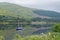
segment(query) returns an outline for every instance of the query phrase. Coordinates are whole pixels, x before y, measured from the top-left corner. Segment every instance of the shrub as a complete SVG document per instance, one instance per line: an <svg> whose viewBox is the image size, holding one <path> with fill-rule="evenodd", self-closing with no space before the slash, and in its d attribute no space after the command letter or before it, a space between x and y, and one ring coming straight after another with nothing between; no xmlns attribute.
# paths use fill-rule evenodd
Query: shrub
<svg viewBox="0 0 60 40"><path fill-rule="evenodd" d="M52 32L60 32L60 24L55 24L52 28Z"/></svg>

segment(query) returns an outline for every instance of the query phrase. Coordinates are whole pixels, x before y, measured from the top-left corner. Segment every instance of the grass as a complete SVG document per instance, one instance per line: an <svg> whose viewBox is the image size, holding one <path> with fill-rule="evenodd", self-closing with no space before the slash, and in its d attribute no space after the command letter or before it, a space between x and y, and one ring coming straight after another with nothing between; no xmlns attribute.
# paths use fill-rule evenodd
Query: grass
<svg viewBox="0 0 60 40"><path fill-rule="evenodd" d="M21 37L21 36L17 34L15 35L14 36L12 40L60 40L60 33L51 33L45 34L43 33L39 35L34 35ZM0 34L0 40L5 40L4 36L1 36Z"/></svg>
<svg viewBox="0 0 60 40"><path fill-rule="evenodd" d="M22 18L22 17L26 19L28 19L32 18L33 13L31 9L17 5L16 4L6 3L2 2L4 3L0 3L0 15L9 16L14 17L18 17L18 16Z"/></svg>
<svg viewBox="0 0 60 40"><path fill-rule="evenodd" d="M40 35L34 35L21 38L21 36L17 36L17 34L14 39L14 40L18 40L16 39L21 40L60 40L60 34L56 34L52 33L44 34L43 33Z"/></svg>

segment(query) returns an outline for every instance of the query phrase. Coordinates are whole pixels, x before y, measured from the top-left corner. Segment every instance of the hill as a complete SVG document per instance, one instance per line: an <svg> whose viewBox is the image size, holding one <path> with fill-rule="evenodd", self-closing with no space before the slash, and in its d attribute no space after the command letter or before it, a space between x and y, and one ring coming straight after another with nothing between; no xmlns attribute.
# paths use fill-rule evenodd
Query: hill
<svg viewBox="0 0 60 40"><path fill-rule="evenodd" d="M3 31L5 29L9 29L7 30L14 28L16 29L18 25L17 22L18 18L17 20L18 15L20 18L24 18L28 20L26 21L29 21L28 19L38 20L38 18L40 22L40 20L44 21L45 20L49 20L51 19L43 19L41 18L45 17L43 18L48 18L52 17L50 18L54 17L60 17L60 13L54 11L42 10L35 9L19 6L21 5L18 5L10 3L2 2L4 3L0 3L0 24L1 22L0 26L0 30L2 27ZM29 35L34 32L37 28L36 28L37 26L40 27L40 25L38 25L35 27L34 25L33 27L29 26L29 25L28 23L26 28L25 26L24 28L24 34L27 35ZM20 21L22 20L20 19L19 19ZM32 21L28 22L30 23ZM52 18L51 20L53 20L54 21ZM24 26L27 24L24 25L22 26ZM41 30L36 30L39 31ZM57 18L53 18L55 19ZM24 21L23 19L22 21ZM13 20L10 20L11 19ZM60 21L60 20L59 19L59 21ZM3 24L2 25L2 23L3 23ZM16 24L15 25L15 23L16 23ZM20 24L20 26L21 26L21 25ZM45 25L44 24L44 26L45 26ZM15 29L15 31L16 31L16 30ZM31 33L29 33L29 32L30 32ZM27 33L28 33L28 34L27 34Z"/></svg>
<svg viewBox="0 0 60 40"><path fill-rule="evenodd" d="M14 4L8 3L2 2L4 3L0 3L0 15L4 15L9 16L16 17L20 16L18 17L28 18L32 18L32 14L33 14L31 9L24 7Z"/></svg>
<svg viewBox="0 0 60 40"><path fill-rule="evenodd" d="M28 18L29 19L35 17L33 18L37 17L41 17L40 18L44 17L45 18L56 17L60 17L60 13L58 12L45 10L34 9L25 7L23 7L19 5L10 3L2 2L0 4L0 15L12 16L13 17L18 17L18 16L22 18Z"/></svg>
<svg viewBox="0 0 60 40"><path fill-rule="evenodd" d="M34 13L39 15L51 17L60 17L60 13L58 12L46 10L33 10Z"/></svg>

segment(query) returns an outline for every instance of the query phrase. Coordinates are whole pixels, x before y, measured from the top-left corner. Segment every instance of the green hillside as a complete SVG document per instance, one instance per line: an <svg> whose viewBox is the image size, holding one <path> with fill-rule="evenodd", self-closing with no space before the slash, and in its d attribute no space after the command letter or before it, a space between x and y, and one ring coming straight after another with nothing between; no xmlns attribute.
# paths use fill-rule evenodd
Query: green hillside
<svg viewBox="0 0 60 40"><path fill-rule="evenodd" d="M17 17L19 14L19 17L28 18L32 18L32 14L33 14L31 9L24 7L14 4L8 3L2 2L4 3L0 3L0 15L4 15L8 16Z"/></svg>
<svg viewBox="0 0 60 40"><path fill-rule="evenodd" d="M60 13L55 11L43 10L33 10L33 12L39 15L51 17L60 17Z"/></svg>
<svg viewBox="0 0 60 40"><path fill-rule="evenodd" d="M39 15L45 17L45 16L50 17L60 17L60 13L54 11L42 10L35 9L24 7L23 7L19 5L10 3L2 2L0 4L0 15L5 15L3 16L7 15L6 16L18 17L19 15L19 17L28 19L29 17L29 19L35 17ZM35 15L34 16L34 14L35 14Z"/></svg>

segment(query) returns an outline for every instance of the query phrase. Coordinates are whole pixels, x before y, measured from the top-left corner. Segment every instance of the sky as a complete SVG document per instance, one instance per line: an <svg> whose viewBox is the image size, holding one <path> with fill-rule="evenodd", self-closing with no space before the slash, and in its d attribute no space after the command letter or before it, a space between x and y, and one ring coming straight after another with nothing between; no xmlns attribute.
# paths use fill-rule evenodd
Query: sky
<svg viewBox="0 0 60 40"><path fill-rule="evenodd" d="M7 2L16 4L21 5L27 7L40 9L49 10L56 11L60 12L60 0L0 0L0 2Z"/></svg>

